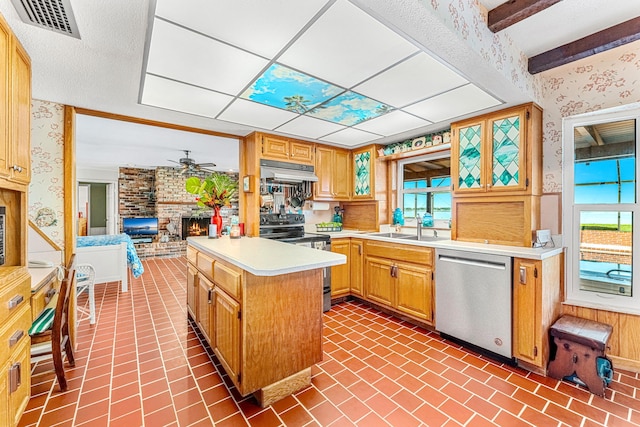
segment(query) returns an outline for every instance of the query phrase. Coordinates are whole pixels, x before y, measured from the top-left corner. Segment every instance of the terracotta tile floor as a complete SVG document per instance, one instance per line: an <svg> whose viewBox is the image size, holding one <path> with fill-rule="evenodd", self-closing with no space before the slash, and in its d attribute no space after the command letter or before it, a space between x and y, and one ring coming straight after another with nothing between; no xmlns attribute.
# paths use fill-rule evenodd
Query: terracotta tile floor
<svg viewBox="0 0 640 427"><path fill-rule="evenodd" d="M212 364L209 353L186 320L185 258L146 260L144 276L130 281L130 293L120 295L115 283L97 286L97 323L93 328L85 321L80 324L76 368L68 370L69 390L60 394L52 373L43 373L44 366L34 369L31 401L21 420L22 426L166 426L310 426L486 426L621 426L640 425L640 375L618 371L605 399L594 396L579 387L501 365L443 340L438 335L413 326L356 303L345 303L334 307L325 317L324 361L313 368L313 385L265 409L259 408L251 397L243 399L227 386L219 365Z"/></svg>

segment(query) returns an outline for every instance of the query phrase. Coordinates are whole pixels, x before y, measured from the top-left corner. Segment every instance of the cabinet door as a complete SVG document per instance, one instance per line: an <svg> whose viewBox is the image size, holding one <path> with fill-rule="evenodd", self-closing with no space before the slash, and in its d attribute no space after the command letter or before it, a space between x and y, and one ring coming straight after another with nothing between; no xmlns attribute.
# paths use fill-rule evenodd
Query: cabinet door
<svg viewBox="0 0 640 427"><path fill-rule="evenodd" d="M318 177L318 181L314 183L313 187L314 189L314 199L330 200L333 198L332 185L335 165L332 164L334 155L334 150L329 148L321 147L316 147L316 161L315 172Z"/></svg>
<svg viewBox="0 0 640 427"><path fill-rule="evenodd" d="M198 288L196 322L201 332L209 344L213 344L211 326L214 294L214 285L205 277L201 274L198 274Z"/></svg>
<svg viewBox="0 0 640 427"><path fill-rule="evenodd" d="M290 155L290 160L295 163L309 164L313 165L314 160L313 155L314 148L313 144L306 143L302 142L290 141L289 151Z"/></svg>
<svg viewBox="0 0 640 427"><path fill-rule="evenodd" d="M263 136L262 141L262 157L271 159L287 161L289 160L289 143L288 139Z"/></svg>
<svg viewBox="0 0 640 427"><path fill-rule="evenodd" d="M527 185L526 160L526 112L524 108L517 111L510 111L487 120L487 149L487 190L492 192L509 191L519 191L526 190Z"/></svg>
<svg viewBox="0 0 640 427"><path fill-rule="evenodd" d="M350 286L350 292L356 295L364 296L363 289L363 256L364 250L362 241L352 239L350 246L350 255L349 260L351 269Z"/></svg>
<svg viewBox="0 0 640 427"><path fill-rule="evenodd" d="M11 68L9 66L11 59L11 34L9 29L0 16L0 65L0 103L0 176L9 176L9 162L8 158L11 139L10 128L9 126L11 114L10 93Z"/></svg>
<svg viewBox="0 0 640 427"><path fill-rule="evenodd" d="M353 151L353 199L373 199L375 194L374 190L375 174L374 166L375 158L375 152L373 148L369 148L365 150Z"/></svg>
<svg viewBox="0 0 640 427"><path fill-rule="evenodd" d="M197 296L199 287L198 274L197 270L191 263L187 263L187 308L190 315L194 320L196 319L197 305Z"/></svg>
<svg viewBox="0 0 640 427"><path fill-rule="evenodd" d="M31 379L30 362L30 340L23 340L19 348L15 349L10 359L9 370L9 391L9 411L10 425L17 426L30 398ZM15 377L12 383L11 377Z"/></svg>
<svg viewBox="0 0 640 427"><path fill-rule="evenodd" d="M229 376L235 385L238 386L238 377L240 373L240 335L241 331L240 308L239 303L225 293L222 289L217 288L215 294L215 318L214 322L215 332L215 336L214 351Z"/></svg>
<svg viewBox="0 0 640 427"><path fill-rule="evenodd" d="M432 307L433 289L432 280L433 274L431 268L419 265L397 262L396 265L396 281L397 303L395 308L400 311L424 320L428 322L432 322Z"/></svg>
<svg viewBox="0 0 640 427"><path fill-rule="evenodd" d="M12 148L10 159L13 180L27 185L30 181L31 172L30 155L31 140L30 135L31 131L30 127L31 107L31 74L30 61L26 53L18 43L14 43L13 74L12 88L13 86L12 107L13 117L12 121L13 125L13 141L10 145Z"/></svg>
<svg viewBox="0 0 640 427"><path fill-rule="evenodd" d="M483 163L483 142L485 130L485 122L481 120L476 122L466 122L459 126L452 126L451 169L451 174L453 183L454 193L461 194L472 192L485 192L485 179L483 173L484 168Z"/></svg>
<svg viewBox="0 0 640 427"><path fill-rule="evenodd" d="M332 167L333 173L332 186L333 200L350 200L351 176L351 169L350 154L348 151L339 149L335 151L334 160L334 164Z"/></svg>
<svg viewBox="0 0 640 427"><path fill-rule="evenodd" d="M542 363L542 352L540 327L541 317L541 309L538 294L540 284L541 262L530 260L514 258L514 293L513 297L514 303L514 318L513 322L514 334L514 353L515 357L537 365Z"/></svg>
<svg viewBox="0 0 640 427"><path fill-rule="evenodd" d="M393 291L391 271L392 271L392 264L389 260L367 256L365 259L365 297L373 301L390 306L393 304Z"/></svg>
<svg viewBox="0 0 640 427"><path fill-rule="evenodd" d="M350 277L351 273L350 268L350 244L349 239L344 239L340 240L333 240L331 243L331 252L342 254L347 257L347 263L340 265L331 267L331 295L333 298L342 296L348 294L350 291Z"/></svg>

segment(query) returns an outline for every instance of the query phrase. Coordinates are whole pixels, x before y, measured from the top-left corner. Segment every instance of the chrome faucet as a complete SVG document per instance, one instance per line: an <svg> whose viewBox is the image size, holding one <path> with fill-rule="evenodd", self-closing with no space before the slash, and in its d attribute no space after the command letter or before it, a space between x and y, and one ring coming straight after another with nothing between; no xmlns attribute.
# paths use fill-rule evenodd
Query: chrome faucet
<svg viewBox="0 0 640 427"><path fill-rule="evenodd" d="M422 236L422 222L420 217L418 216L416 216L417 232L417 240L421 240Z"/></svg>
<svg viewBox="0 0 640 427"><path fill-rule="evenodd" d="M437 230L435 229L433 229L433 237L436 238L438 237Z"/></svg>

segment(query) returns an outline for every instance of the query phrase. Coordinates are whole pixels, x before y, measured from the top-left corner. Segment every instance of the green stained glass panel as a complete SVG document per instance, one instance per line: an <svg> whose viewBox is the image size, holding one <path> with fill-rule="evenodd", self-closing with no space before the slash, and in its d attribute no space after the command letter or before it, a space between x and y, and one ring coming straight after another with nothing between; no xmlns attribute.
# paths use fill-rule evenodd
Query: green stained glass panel
<svg viewBox="0 0 640 427"><path fill-rule="evenodd" d="M481 125L476 125L465 128L461 128L459 132L459 180L458 185L460 189L480 188L481 156Z"/></svg>
<svg viewBox="0 0 640 427"><path fill-rule="evenodd" d="M371 152L368 151L354 155L355 171L355 187L354 191L356 196L365 196L371 194L370 180L371 168Z"/></svg>
<svg viewBox="0 0 640 427"><path fill-rule="evenodd" d="M493 139L492 148L493 152L492 177L492 185L495 187L518 186L519 182L519 166L520 128L520 116L513 116L493 122Z"/></svg>

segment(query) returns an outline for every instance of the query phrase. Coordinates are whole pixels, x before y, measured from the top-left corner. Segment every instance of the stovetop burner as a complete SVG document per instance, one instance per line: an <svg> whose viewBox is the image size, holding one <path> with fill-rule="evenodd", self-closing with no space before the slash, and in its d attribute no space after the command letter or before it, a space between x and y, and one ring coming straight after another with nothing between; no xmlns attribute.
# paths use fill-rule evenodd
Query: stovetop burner
<svg viewBox="0 0 640 427"><path fill-rule="evenodd" d="M260 226L264 226L269 225L269 226L288 225L304 225L305 220L304 215L296 214L288 214L269 213L265 214L260 214Z"/></svg>
<svg viewBox="0 0 640 427"><path fill-rule="evenodd" d="M331 238L327 235L305 233L304 228L305 216L298 214L282 214L273 213L269 214L260 214L260 237L292 243L323 241L328 242Z"/></svg>

